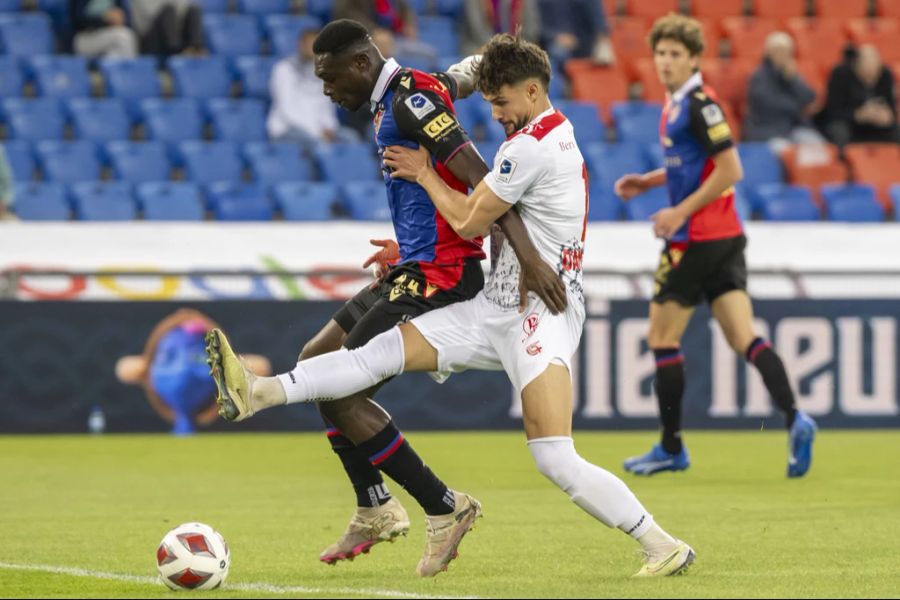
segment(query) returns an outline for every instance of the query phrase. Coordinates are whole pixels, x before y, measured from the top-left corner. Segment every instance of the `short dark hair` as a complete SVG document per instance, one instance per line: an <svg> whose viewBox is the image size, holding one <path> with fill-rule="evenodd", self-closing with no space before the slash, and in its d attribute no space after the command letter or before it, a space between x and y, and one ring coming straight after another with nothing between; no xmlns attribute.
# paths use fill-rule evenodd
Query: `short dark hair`
<svg viewBox="0 0 900 600"><path fill-rule="evenodd" d="M491 94L497 93L505 85L513 85L532 77L540 80L545 90L548 90L551 77L551 68L548 54L538 46L519 37L508 34L494 35L484 47L475 72L475 85L481 92Z"/></svg>
<svg viewBox="0 0 900 600"><path fill-rule="evenodd" d="M648 38L651 50L655 51L657 44L664 39L669 39L684 44L691 56L700 56L705 48L704 38L700 22L690 17L673 13L669 14L658 19L654 24Z"/></svg>
<svg viewBox="0 0 900 600"><path fill-rule="evenodd" d="M365 26L356 21L348 19L340 19L328 23L317 36L313 46L313 53L318 54L339 54L359 44L369 38L369 33Z"/></svg>

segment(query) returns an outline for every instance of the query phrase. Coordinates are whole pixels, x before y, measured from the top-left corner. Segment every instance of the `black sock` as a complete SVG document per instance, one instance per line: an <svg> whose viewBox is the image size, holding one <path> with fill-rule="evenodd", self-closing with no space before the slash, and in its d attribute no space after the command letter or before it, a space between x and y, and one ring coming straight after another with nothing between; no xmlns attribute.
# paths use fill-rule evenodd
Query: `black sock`
<svg viewBox="0 0 900 600"><path fill-rule="evenodd" d="M367 455L356 446L337 429L329 426L326 433L333 450L340 459L354 489L358 507L375 507L385 504L391 497L380 471L369 462Z"/></svg>
<svg viewBox="0 0 900 600"><path fill-rule="evenodd" d="M681 437L681 404L685 385L684 360L679 348L669 348L665 349L654 349L656 364L656 374L655 385L662 428L662 446L668 452L674 454L680 453L683 448Z"/></svg>
<svg viewBox="0 0 900 600"><path fill-rule="evenodd" d="M746 357L749 362L755 365L761 375L767 389L777 407L786 414L786 425L789 430L793 424L796 416L795 399L783 363L778 355L767 341L762 338L755 338L746 351Z"/></svg>
<svg viewBox="0 0 900 600"><path fill-rule="evenodd" d="M454 495L441 480L427 467L401 434L391 420L384 429L370 439L357 446L368 458L372 465L376 466L398 483L419 502L427 515L439 515L451 513L455 509Z"/></svg>

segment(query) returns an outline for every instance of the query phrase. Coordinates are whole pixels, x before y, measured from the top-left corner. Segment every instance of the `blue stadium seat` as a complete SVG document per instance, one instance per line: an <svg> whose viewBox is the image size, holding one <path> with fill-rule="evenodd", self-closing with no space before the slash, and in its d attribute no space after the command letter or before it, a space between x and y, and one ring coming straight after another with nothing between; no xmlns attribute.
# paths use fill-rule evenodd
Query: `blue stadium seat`
<svg viewBox="0 0 900 600"><path fill-rule="evenodd" d="M242 171L242 166L235 143L226 141L205 142L195 141L183 141L177 145L178 151L186 172L186 179L196 183L207 184L215 182L240 182Z"/></svg>
<svg viewBox="0 0 900 600"><path fill-rule="evenodd" d="M435 70L435 61L427 56L421 55L399 55L395 57L399 64L406 68L408 68L429 73Z"/></svg>
<svg viewBox="0 0 900 600"><path fill-rule="evenodd" d="M551 78L548 93L550 99L555 102L565 99L566 95L566 91L565 76L557 69L554 66L551 71ZM555 63L551 62L551 66Z"/></svg>
<svg viewBox="0 0 900 600"><path fill-rule="evenodd" d="M207 190L210 204L217 219L229 221L264 221L273 219L273 209L272 204L266 193L264 186L258 184L234 182L218 182L208 186Z"/></svg>
<svg viewBox="0 0 900 600"><path fill-rule="evenodd" d="M35 146L35 152L42 171L44 180L68 183L99 180L100 176L101 164L99 159L96 145L92 142L84 140L71 142L55 141L48 141L38 142Z"/></svg>
<svg viewBox="0 0 900 600"><path fill-rule="evenodd" d="M35 80L37 95L42 96L63 98L90 97L90 83L88 74L86 58L79 56L49 55L28 57L26 61L26 67Z"/></svg>
<svg viewBox="0 0 900 600"><path fill-rule="evenodd" d="M429 0L406 0L407 4L411 10L420 15L424 15L429 7Z"/></svg>
<svg viewBox="0 0 900 600"><path fill-rule="evenodd" d="M738 183L735 187L735 209L743 223L751 220L752 214L754 210L754 206L752 202L751 195L747 192L747 188L742 183Z"/></svg>
<svg viewBox="0 0 900 600"><path fill-rule="evenodd" d="M208 57L173 57L169 58L167 65L174 78L176 95L194 98L223 98L231 95L232 78L225 58L221 56L212 56Z"/></svg>
<svg viewBox="0 0 900 600"><path fill-rule="evenodd" d="M69 219L71 211L64 184L58 183L16 182L14 188L15 202L13 206L16 215L23 220L46 220L63 221Z"/></svg>
<svg viewBox="0 0 900 600"><path fill-rule="evenodd" d="M763 184L776 183L781 183L785 181L782 164L778 156L773 153L766 142L742 142L738 147L738 151L744 171L743 183L752 188Z"/></svg>
<svg viewBox="0 0 900 600"><path fill-rule="evenodd" d="M189 98L168 99L151 98L140 101L140 108L145 126L148 139L170 142L201 139L202 135L202 127L203 123L197 99Z"/></svg>
<svg viewBox="0 0 900 600"><path fill-rule="evenodd" d="M228 56L237 56L259 54L261 38L257 19L253 16L245 15L208 14L203 17L203 25L209 47L213 53Z"/></svg>
<svg viewBox="0 0 900 600"><path fill-rule="evenodd" d="M315 152L315 157L320 171L325 181L337 182L354 181L369 181L381 179L380 162L376 157L375 150L369 142L359 142L357 143L339 143L320 145Z"/></svg>
<svg viewBox="0 0 900 600"><path fill-rule="evenodd" d="M99 68L104 77L107 95L127 100L129 111L133 117L139 115L138 102L146 98L152 98L161 96L161 85L157 71L155 58L149 57L142 57L133 59L113 58L106 58L98 60Z"/></svg>
<svg viewBox="0 0 900 600"><path fill-rule="evenodd" d="M623 175L630 173L643 173L649 170L648 162L642 145L635 143L621 143L615 144L591 143L581 148L587 164L590 174L596 185L600 185L608 190L612 190L616 180Z"/></svg>
<svg viewBox="0 0 900 600"><path fill-rule="evenodd" d="M333 205L337 202L338 190L337 185L326 183L302 183L295 182L279 184L273 188L275 201L285 220L294 221L316 221L333 219Z"/></svg>
<svg viewBox="0 0 900 600"><path fill-rule="evenodd" d="M464 0L437 0L436 7L438 14L455 19L458 17L463 8Z"/></svg>
<svg viewBox="0 0 900 600"><path fill-rule="evenodd" d="M198 186L192 183L182 182L168 182L162 181L142 183L136 187L136 196L142 209L145 220L160 221L198 221L204 219L204 210Z"/></svg>
<svg viewBox="0 0 900 600"><path fill-rule="evenodd" d="M210 118L216 139L243 142L261 141L267 139L266 126L266 111L263 101L258 99L238 99L216 98L206 102L206 111Z"/></svg>
<svg viewBox="0 0 900 600"><path fill-rule="evenodd" d="M353 219L358 220L381 221L390 221L392 217L387 199L385 184L377 182L358 182L344 183L341 187L342 195Z"/></svg>
<svg viewBox="0 0 900 600"><path fill-rule="evenodd" d="M877 199L875 188L871 185L861 184L831 184L822 186L821 194L826 207L828 219L832 221L861 222L879 222L885 219L884 209Z"/></svg>
<svg viewBox="0 0 900 600"><path fill-rule="evenodd" d="M483 140L504 141L507 136L501 125L492 119L490 105L482 99L476 96L454 102L454 105L458 120L473 140L479 141Z"/></svg>
<svg viewBox="0 0 900 600"><path fill-rule="evenodd" d="M588 221L617 221L622 218L623 204L621 200L610 191L598 186L590 189L588 216Z"/></svg>
<svg viewBox="0 0 900 600"><path fill-rule="evenodd" d="M459 62L463 58L457 55L444 55L437 57L436 66L437 71L446 71L450 66Z"/></svg>
<svg viewBox="0 0 900 600"><path fill-rule="evenodd" d="M894 218L900 221L900 184L894 184L889 189L889 194L893 208Z"/></svg>
<svg viewBox="0 0 900 600"><path fill-rule="evenodd" d="M606 138L605 127L599 116L597 105L592 103L571 100L556 100L553 105L566 116L574 128L576 140L580 146L593 142L603 142Z"/></svg>
<svg viewBox="0 0 900 600"><path fill-rule="evenodd" d="M0 0L0 13L12 13L19 12L23 8L23 4L22 0Z"/></svg>
<svg viewBox="0 0 900 600"><path fill-rule="evenodd" d="M133 183L158 182L168 180L171 168L167 155L167 150L164 143L151 141L144 142L114 141L106 144L104 150L115 178Z"/></svg>
<svg viewBox="0 0 900 600"><path fill-rule="evenodd" d="M243 149L243 155L251 170L255 181L268 185L285 182L311 181L313 177L313 169L309 162L302 154L302 149L298 144L287 142L278 142L272 143L260 142L246 144Z"/></svg>
<svg viewBox="0 0 900 600"><path fill-rule="evenodd" d="M18 58L6 55L0 55L0 97L21 96L23 91L24 79L20 68Z"/></svg>
<svg viewBox="0 0 900 600"><path fill-rule="evenodd" d="M246 14L250 14L263 16L268 15L288 13L291 11L292 0L238 0L239 12Z"/></svg>
<svg viewBox="0 0 900 600"><path fill-rule="evenodd" d="M307 0L305 4L306 6L306 12L317 17L323 22L328 22L332 20L332 11L334 0Z"/></svg>
<svg viewBox="0 0 900 600"><path fill-rule="evenodd" d="M322 22L314 15L270 14L264 18L264 28L269 39L273 55L280 57L296 54L298 38L303 31L310 30L319 31L322 27Z"/></svg>
<svg viewBox="0 0 900 600"><path fill-rule="evenodd" d="M755 190L757 209L762 219L768 221L818 221L820 217L819 209L815 204L811 191L807 187L789 185L778 183L770 183L757 186Z"/></svg>
<svg viewBox="0 0 900 600"><path fill-rule="evenodd" d="M636 101L614 103L611 110L616 129L617 138L620 142L659 143L659 131L662 107L659 103Z"/></svg>
<svg viewBox="0 0 900 600"><path fill-rule="evenodd" d="M2 108L8 128L8 136L12 138L37 141L44 140L63 139L65 121L59 100L55 98L38 98L34 99L8 98L2 101Z"/></svg>
<svg viewBox="0 0 900 600"><path fill-rule="evenodd" d="M23 57L54 54L54 38L50 20L47 15L40 13L5 13L0 16L0 37L3 43L3 48L6 54Z"/></svg>
<svg viewBox="0 0 900 600"><path fill-rule="evenodd" d="M664 167L665 152L661 144L657 141L644 144L644 154L649 170L653 170Z"/></svg>
<svg viewBox="0 0 900 600"><path fill-rule="evenodd" d="M459 54L459 39L455 21L451 18L436 16L420 16L417 21L418 27L418 35L419 39L435 47L438 55L450 55Z"/></svg>
<svg viewBox="0 0 900 600"><path fill-rule="evenodd" d="M670 206L668 191L665 186L660 186L651 189L633 198L629 201L623 203L625 213L627 220L636 221L644 221L649 220L651 216L660 210Z"/></svg>
<svg viewBox="0 0 900 600"><path fill-rule="evenodd" d="M35 160L32 152L31 143L24 140L7 140L2 143L12 172L13 181L28 181L33 179L35 168Z"/></svg>
<svg viewBox="0 0 900 600"><path fill-rule="evenodd" d="M97 141L128 140L130 133L131 122L124 101L116 98L95 99L87 98L73 98L67 102L67 109L73 124L76 138Z"/></svg>
<svg viewBox="0 0 900 600"><path fill-rule="evenodd" d="M71 185L70 189L77 219L91 221L125 221L137 219L137 209L131 193L131 185L124 182L82 182Z"/></svg>
<svg viewBox="0 0 900 600"><path fill-rule="evenodd" d="M270 95L269 84L273 67L278 62L278 58L269 56L241 56L234 59L234 66L239 78L244 96L268 100Z"/></svg>
<svg viewBox="0 0 900 600"><path fill-rule="evenodd" d="M204 14L221 13L225 13L229 12L230 0L193 0L193 2L201 7Z"/></svg>

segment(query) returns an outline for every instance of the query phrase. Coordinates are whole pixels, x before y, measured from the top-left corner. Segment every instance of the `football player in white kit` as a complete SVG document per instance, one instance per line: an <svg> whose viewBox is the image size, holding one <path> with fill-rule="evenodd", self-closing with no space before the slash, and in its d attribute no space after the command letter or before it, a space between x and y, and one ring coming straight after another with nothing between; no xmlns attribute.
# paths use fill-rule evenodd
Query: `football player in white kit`
<svg viewBox="0 0 900 600"><path fill-rule="evenodd" d="M567 289L567 309L554 316L538 297L530 293L524 312L519 308L520 270L515 254L506 240L484 288L474 299L434 310L377 336L361 348L333 352L299 362L291 372L271 378L256 377L243 366L220 330L210 333L208 350L213 374L219 388L219 402L245 418L262 409L286 403L324 401L346 397L406 371L437 372L439 377L469 369L505 370L522 399L523 419L528 445L539 471L569 495L573 502L596 519L635 538L644 548L645 561L637 576L659 576L683 573L696 557L690 546L664 532L621 479L578 456L572 438L572 403L571 360L581 337L585 314L582 292L582 266L588 197L585 165L569 121L551 105L547 93L551 73L548 55L536 45L504 33L491 39L479 61L465 61L476 84L509 137L496 156L494 167L469 196L451 189L440 179L425 151L391 146L383 155L394 177L415 181L426 190L439 211L456 232L467 239L485 235L498 217L515 206L543 259L556 265ZM441 551L448 563L481 507L473 505L471 518L448 531ZM434 119L435 136L440 134L440 118Z"/></svg>

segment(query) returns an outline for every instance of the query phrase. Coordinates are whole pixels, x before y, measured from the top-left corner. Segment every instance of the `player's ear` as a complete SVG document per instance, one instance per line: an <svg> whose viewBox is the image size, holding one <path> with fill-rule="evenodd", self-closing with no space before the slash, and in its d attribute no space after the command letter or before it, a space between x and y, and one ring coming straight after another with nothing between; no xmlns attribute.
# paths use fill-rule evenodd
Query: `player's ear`
<svg viewBox="0 0 900 600"><path fill-rule="evenodd" d="M355 54L353 58L352 64L362 73L368 72L371 64L370 58L366 52L360 52Z"/></svg>

